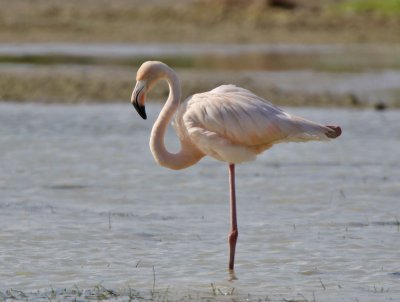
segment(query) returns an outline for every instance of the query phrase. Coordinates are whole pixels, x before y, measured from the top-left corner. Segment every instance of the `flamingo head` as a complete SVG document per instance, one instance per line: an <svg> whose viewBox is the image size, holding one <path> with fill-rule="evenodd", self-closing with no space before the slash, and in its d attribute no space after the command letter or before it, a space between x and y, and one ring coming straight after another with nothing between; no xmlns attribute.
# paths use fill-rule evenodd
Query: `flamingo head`
<svg viewBox="0 0 400 302"><path fill-rule="evenodd" d="M145 109L146 94L154 85L157 81L165 77L167 72L170 68L162 62L154 61L147 61L141 65L137 73L136 80L136 85L132 93L131 102L134 107L142 118L146 119L147 117Z"/></svg>

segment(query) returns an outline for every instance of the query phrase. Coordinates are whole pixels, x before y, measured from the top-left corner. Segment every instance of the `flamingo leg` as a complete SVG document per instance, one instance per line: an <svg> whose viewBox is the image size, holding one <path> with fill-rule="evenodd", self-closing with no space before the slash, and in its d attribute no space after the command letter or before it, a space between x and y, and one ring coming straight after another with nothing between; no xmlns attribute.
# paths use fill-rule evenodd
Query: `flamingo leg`
<svg viewBox="0 0 400 302"><path fill-rule="evenodd" d="M234 268L235 251L238 234L237 219L236 208L236 204L235 181L235 165L233 164L229 164L229 172L230 194L230 206L231 226L231 230L229 236L229 245L230 249L229 256L229 270L233 270Z"/></svg>

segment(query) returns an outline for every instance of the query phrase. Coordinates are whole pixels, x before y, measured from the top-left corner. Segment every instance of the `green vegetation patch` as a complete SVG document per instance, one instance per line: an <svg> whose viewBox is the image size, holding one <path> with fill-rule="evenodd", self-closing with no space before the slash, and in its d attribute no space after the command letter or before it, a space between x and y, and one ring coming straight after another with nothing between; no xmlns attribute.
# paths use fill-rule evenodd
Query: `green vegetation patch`
<svg viewBox="0 0 400 302"><path fill-rule="evenodd" d="M358 13L376 13L386 15L396 15L400 16L400 0L348 0L340 5L343 10L347 12Z"/></svg>

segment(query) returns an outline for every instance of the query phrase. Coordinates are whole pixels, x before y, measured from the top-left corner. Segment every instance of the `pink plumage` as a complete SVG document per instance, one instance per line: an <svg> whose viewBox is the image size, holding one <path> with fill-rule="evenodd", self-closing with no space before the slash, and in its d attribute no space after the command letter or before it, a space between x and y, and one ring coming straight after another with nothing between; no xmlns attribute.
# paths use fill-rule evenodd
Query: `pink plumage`
<svg viewBox="0 0 400 302"><path fill-rule="evenodd" d="M191 166L207 155L221 161L229 163L231 230L229 237L229 269L233 272L236 243L238 235L236 208L235 179L235 164L254 160L258 154L278 143L287 142L301 142L313 140L327 140L341 136L341 128L337 126L325 126L285 112L271 103L254 94L248 90L232 85L222 85L210 91L193 95L181 103L181 89L179 80L175 72L169 67L163 63L150 61L142 64L138 71L136 78L137 82L131 97L131 102L142 118L146 119L145 102L147 92L160 80L166 80L170 89L169 96L153 127L150 138L150 148L157 163L163 166L177 170ZM169 153L164 144L165 130L175 114L174 125L182 147L178 153Z"/></svg>
<svg viewBox="0 0 400 302"><path fill-rule="evenodd" d="M205 154L226 162L235 164L256 159L255 156L275 144L285 142L300 142L312 140L327 140L334 137L336 132L328 126L324 126L297 116L291 115L256 95L248 90L232 85L222 85L208 92L196 94L185 100L180 106L174 120L175 129L181 139L191 140L195 146Z"/></svg>

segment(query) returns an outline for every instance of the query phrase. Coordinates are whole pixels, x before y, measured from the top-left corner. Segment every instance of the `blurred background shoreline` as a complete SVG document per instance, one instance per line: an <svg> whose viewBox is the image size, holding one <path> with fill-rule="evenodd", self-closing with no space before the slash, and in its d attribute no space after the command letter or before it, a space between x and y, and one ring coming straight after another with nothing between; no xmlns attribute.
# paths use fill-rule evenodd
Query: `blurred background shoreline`
<svg viewBox="0 0 400 302"><path fill-rule="evenodd" d="M219 84L230 83L245 87L280 105L309 106L373 107L377 108L400 107L400 38L398 34L400 26L400 6L398 0L323 0L319 1L287 0L241 1L237 0L167 1L121 0L53 1L49 0L29 1L16 0L11 2L0 0L0 101L59 103L122 102L129 100L137 66L145 60L163 60L177 70L182 80L183 96L211 89ZM166 98L167 87L152 95L156 99Z"/></svg>

